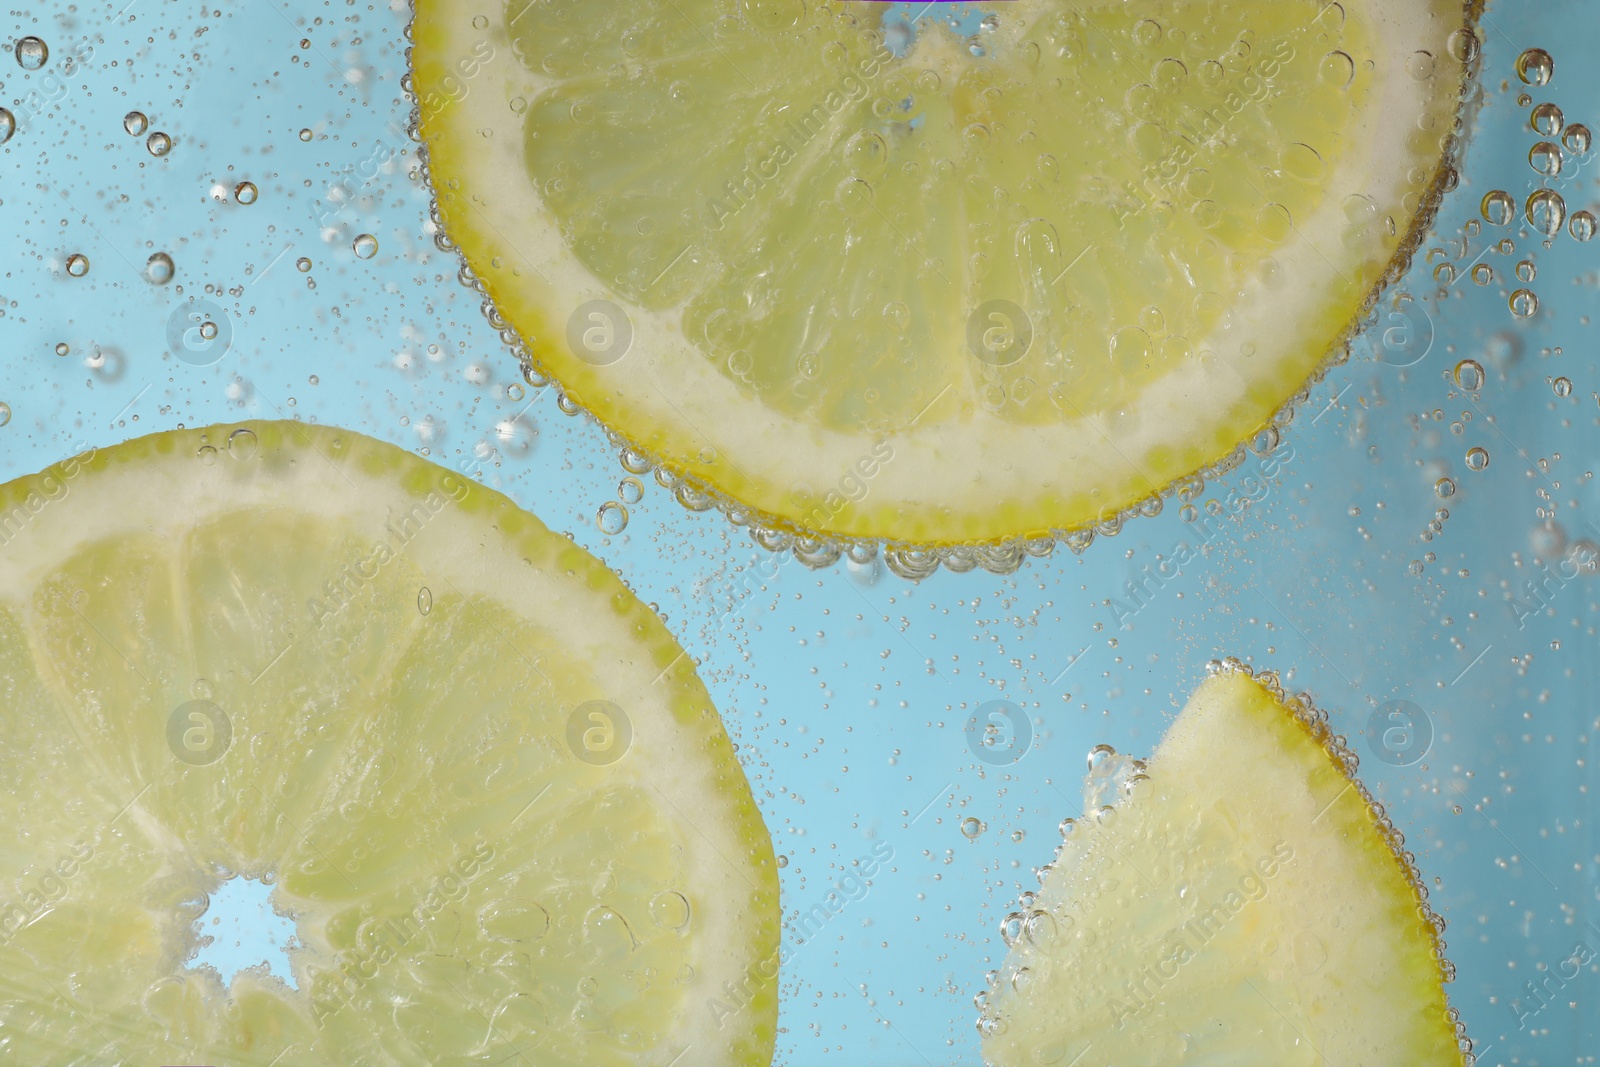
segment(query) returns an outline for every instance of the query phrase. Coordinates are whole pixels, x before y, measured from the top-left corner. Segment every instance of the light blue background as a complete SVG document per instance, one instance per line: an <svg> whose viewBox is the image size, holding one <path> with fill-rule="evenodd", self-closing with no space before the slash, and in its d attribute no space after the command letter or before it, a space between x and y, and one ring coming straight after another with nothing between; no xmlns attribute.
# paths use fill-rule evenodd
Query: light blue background
<svg viewBox="0 0 1600 1067"><path fill-rule="evenodd" d="M875 841L894 848L893 863L793 959L782 980L780 1064L977 1065L974 994L1005 953L995 927L1053 850L1060 818L1075 815L1085 753L1096 742L1147 754L1211 658L1227 653L1283 670L1291 688L1310 690L1363 755L1363 776L1401 826L1444 916L1459 977L1450 992L1488 1064L1574 1064L1600 1055L1596 968L1590 966L1520 1030L1510 1002L1583 943L1600 952L1600 844L1594 836L1596 577L1552 586L1547 610L1520 621L1507 600L1544 573L1534 537L1544 507L1575 538L1600 509L1590 471L1600 457L1594 355L1600 248L1561 237L1548 250L1515 227L1459 241L1487 189L1533 190L1528 123L1511 63L1524 46L1552 51L1557 75L1533 100L1555 100L1571 120L1600 125L1599 24L1583 0L1493 6L1486 22L1481 101L1459 183L1405 285L1417 301L1403 320L1432 346L1406 370L1374 359L1371 342L1327 378L1285 436L1281 474L1253 490L1256 460L1209 487L1204 499L1265 493L1135 614L1125 584L1195 534L1173 506L1076 556L1064 549L1009 576L942 574L914 586L875 567L749 569L766 556L717 513L690 514L650 480L623 533L605 537L595 519L626 473L594 423L559 412L553 392L523 391L515 364L425 229L427 200L404 129L402 7L255 1L206 7L121 0L9 14L6 35L38 34L52 45L52 62L33 74L0 56L0 94L20 127L0 152L0 230L10 251L0 278L0 398L13 412L0 431L0 479L32 472L75 451L170 427L256 417L291 417L355 428L475 473L599 555L663 611L724 711L781 854L786 908L810 908ZM960 729L977 705L1001 697L1022 704L1035 720L1033 749L1013 767L991 768L974 760ZM1372 709L1397 697L1427 711L1436 735L1424 761L1399 769L1372 758L1360 734ZM202 298L223 309L231 346L214 366L191 366L168 353L168 323ZM1499 283L1441 288L1429 278L1442 250L1463 272L1493 236L1514 239L1514 254L1488 253ZM1527 256L1544 309L1529 323L1511 317L1502 280ZM135 107L176 142L159 160L121 125ZM312 204L352 174L360 192L320 233ZM1596 200L1592 156L1556 183L1574 209ZM1453 389L1448 369L1470 355L1490 370L1478 399ZM175 281L152 286L140 272L156 250L175 258ZM358 261L350 241L363 231L378 236L377 256ZM1462 457L1475 444L1492 453L1487 471L1468 472ZM255 205L234 203L228 191L245 178L260 187ZM59 60L85 40L93 57L69 74ZM1421 537L1441 504L1451 513L1433 541ZM92 261L83 279L64 272L72 252ZM1448 474L1460 491L1441 502L1432 485ZM1565 400L1548 383L1559 374L1575 383ZM986 824L972 841L959 828L969 816Z"/></svg>

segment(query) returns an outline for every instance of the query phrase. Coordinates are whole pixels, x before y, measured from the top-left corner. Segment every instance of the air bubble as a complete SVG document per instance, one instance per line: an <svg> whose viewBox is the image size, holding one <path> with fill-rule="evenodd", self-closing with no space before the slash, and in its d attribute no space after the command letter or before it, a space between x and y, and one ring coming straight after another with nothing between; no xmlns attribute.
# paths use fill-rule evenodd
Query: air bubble
<svg viewBox="0 0 1600 1067"><path fill-rule="evenodd" d="M1559 397L1565 398L1571 396L1573 385L1569 378L1562 376L1554 379L1552 383L1552 387L1555 394Z"/></svg>
<svg viewBox="0 0 1600 1067"><path fill-rule="evenodd" d="M127 113L123 120L123 127L130 136L139 136L144 134L148 127L148 118L143 112L135 110Z"/></svg>
<svg viewBox="0 0 1600 1067"><path fill-rule="evenodd" d="M1484 381L1484 370L1481 364L1471 359L1464 359L1457 363L1454 369L1454 378L1458 386L1468 391L1476 391L1481 388Z"/></svg>
<svg viewBox="0 0 1600 1067"><path fill-rule="evenodd" d="M368 260L374 257L378 250L378 242L374 234L364 233L355 237L352 243L353 252L359 259Z"/></svg>
<svg viewBox="0 0 1600 1067"><path fill-rule="evenodd" d="M90 264L86 256L75 252L67 257L65 265L67 273L74 277L84 277L88 272Z"/></svg>
<svg viewBox="0 0 1600 1067"><path fill-rule="evenodd" d="M1526 203L1526 215L1528 223L1536 230L1546 236L1553 236L1559 232L1566 218L1566 205L1560 194L1550 189L1539 189L1530 195Z"/></svg>
<svg viewBox="0 0 1600 1067"><path fill-rule="evenodd" d="M146 141L147 150L153 157L163 157L170 152L173 142L169 135L161 131L155 131L150 134Z"/></svg>
<svg viewBox="0 0 1600 1067"><path fill-rule="evenodd" d="M597 510L596 523L602 533L613 536L622 533L625 529L629 520L628 510L620 503L616 501L608 501Z"/></svg>
<svg viewBox="0 0 1600 1067"><path fill-rule="evenodd" d="M296 261L296 269L302 273L310 272L313 265L312 260L306 257L299 257Z"/></svg>
<svg viewBox="0 0 1600 1067"><path fill-rule="evenodd" d="M1538 173L1547 177L1558 177L1562 169L1562 159L1561 148L1552 142L1545 141L1535 144L1530 150L1528 158L1530 166Z"/></svg>
<svg viewBox="0 0 1600 1067"><path fill-rule="evenodd" d="M1517 318L1527 318L1537 313L1539 306L1538 296L1529 289L1517 289L1511 296L1508 302L1511 311Z"/></svg>
<svg viewBox="0 0 1600 1067"><path fill-rule="evenodd" d="M11 419L12 411L9 404L0 401L0 427L7 425Z"/></svg>
<svg viewBox="0 0 1600 1067"><path fill-rule="evenodd" d="M255 203L258 197L258 190L256 185L249 181L240 181L233 190L234 199L241 205L249 205Z"/></svg>
<svg viewBox="0 0 1600 1067"><path fill-rule="evenodd" d="M1519 55L1515 64L1516 73L1525 84L1540 86L1547 84L1553 76L1554 65L1552 55L1540 48L1530 48Z"/></svg>
<svg viewBox="0 0 1600 1067"><path fill-rule="evenodd" d="M1435 482L1434 490L1437 496L1442 499L1446 499L1452 497L1456 491L1456 483L1451 479L1447 477L1442 477Z"/></svg>
<svg viewBox="0 0 1600 1067"><path fill-rule="evenodd" d="M4 144L9 141L14 134L16 128L15 115L8 109L0 106L0 144Z"/></svg>
<svg viewBox="0 0 1600 1067"><path fill-rule="evenodd" d="M1494 279L1493 267L1486 263L1478 263L1472 268L1471 277L1475 284L1485 286L1491 283Z"/></svg>
<svg viewBox="0 0 1600 1067"><path fill-rule="evenodd" d="M1590 149L1592 140L1591 133L1587 126L1580 124L1574 124L1566 128L1562 136L1562 141L1569 152L1579 156L1587 154Z"/></svg>
<svg viewBox="0 0 1600 1067"><path fill-rule="evenodd" d="M1494 225L1501 226L1509 224L1515 216L1515 201L1508 192L1501 190L1492 190L1483 197L1481 204L1481 212L1484 220Z"/></svg>
<svg viewBox="0 0 1600 1067"><path fill-rule="evenodd" d="M15 52L17 61L23 69L32 71L41 69L48 60L49 50L45 42L37 36L27 36L17 41Z"/></svg>
<svg viewBox="0 0 1600 1067"><path fill-rule="evenodd" d="M299 139L303 142L308 142L312 140L313 133L311 129L307 128L303 128L298 132Z"/></svg>
<svg viewBox="0 0 1600 1067"><path fill-rule="evenodd" d="M1473 447L1466 452L1465 462L1468 468L1474 471L1483 471L1489 464L1490 456L1487 450L1481 447Z"/></svg>
<svg viewBox="0 0 1600 1067"><path fill-rule="evenodd" d="M417 606L419 613L424 616L430 614L433 604L433 596L430 589L425 586L420 589L417 599Z"/></svg>
<svg viewBox="0 0 1600 1067"><path fill-rule="evenodd" d="M975 840L986 828L985 824L980 820L974 817L968 817L961 822L961 833L970 840Z"/></svg>
<svg viewBox="0 0 1600 1067"><path fill-rule="evenodd" d="M170 282L175 274L175 265L170 255L164 252L153 253L148 259L144 271L145 279L153 284L161 285Z"/></svg>
<svg viewBox="0 0 1600 1067"><path fill-rule="evenodd" d="M1579 242L1587 242L1595 236L1597 228L1596 217L1590 212L1586 210L1581 210L1574 213L1568 221L1568 230L1572 237Z"/></svg>
<svg viewBox="0 0 1600 1067"><path fill-rule="evenodd" d="M1530 124L1535 131L1546 137L1553 137L1559 134L1564 126L1564 115L1560 108L1552 103L1547 102L1537 105L1530 114Z"/></svg>

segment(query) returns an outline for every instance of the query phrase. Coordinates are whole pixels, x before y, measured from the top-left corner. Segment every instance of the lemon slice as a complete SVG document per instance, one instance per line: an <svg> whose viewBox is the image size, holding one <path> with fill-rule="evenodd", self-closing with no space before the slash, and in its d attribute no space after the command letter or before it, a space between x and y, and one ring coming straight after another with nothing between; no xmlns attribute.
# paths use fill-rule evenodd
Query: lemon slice
<svg viewBox="0 0 1600 1067"><path fill-rule="evenodd" d="M0 1040L7 1063L765 1065L775 1042L778 892L770 840L721 721L686 658L657 618L589 555L494 493L388 445L336 429L272 422L158 434L97 452L0 487L0 938ZM288 956L229 976L195 958L212 928L207 897L245 884L270 884L273 910L296 926Z"/></svg>
<svg viewBox="0 0 1600 1067"><path fill-rule="evenodd" d="M1476 38L1463 0L1102 0L913 5L801 0L416 0L411 79L440 222L488 296L490 319L527 339L531 360L633 447L738 513L794 535L927 546L1015 543L1116 526L1120 515L1225 458L1274 419L1357 328L1382 283L1404 267L1453 172L1447 164Z"/></svg>
<svg viewBox="0 0 1600 1067"><path fill-rule="evenodd" d="M1064 823L1065 839L1041 886L1001 928L1011 950L991 989L980 997L984 1057L996 1067L1129 1067L1219 1064L1242 1067L1342 1064L1461 1066L1469 1045L1442 990L1454 971L1443 958L1442 921L1426 905L1426 893L1397 832L1354 776L1355 758L1330 734L1323 714L1278 690L1276 678L1231 663L1200 686L1148 762L1117 767L1102 748L1094 754L1084 820ZM1110 805L1101 796L1120 779L1125 795Z"/></svg>

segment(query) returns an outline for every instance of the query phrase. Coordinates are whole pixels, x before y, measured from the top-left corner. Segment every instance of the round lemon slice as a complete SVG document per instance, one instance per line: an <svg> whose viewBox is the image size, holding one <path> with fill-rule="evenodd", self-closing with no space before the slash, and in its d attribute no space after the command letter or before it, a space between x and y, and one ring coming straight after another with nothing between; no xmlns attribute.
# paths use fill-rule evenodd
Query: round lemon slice
<svg viewBox="0 0 1600 1067"><path fill-rule="evenodd" d="M1446 186L1467 68L1478 52L1474 5L1457 0L1082 0L956 5L787 0L416 0L411 85L446 247L459 247L496 323L527 340L529 360L641 454L682 477L692 503L714 502L783 536L903 546L1023 545L1103 528L1222 462L1277 417L1358 328L1381 285L1402 270Z"/></svg>
<svg viewBox="0 0 1600 1067"><path fill-rule="evenodd" d="M769 1062L775 1038L778 887L770 840L721 721L690 664L657 617L592 557L494 493L388 445L343 430L270 422L157 434L77 458L0 487L0 1047L14 1063L291 1064L753 1065ZM228 974L201 955L223 936L212 903L245 886L270 887L270 908L295 931L276 957Z"/></svg>
<svg viewBox="0 0 1600 1067"><path fill-rule="evenodd" d="M1102 747L1092 755L1084 818L1063 823L1065 839L1041 884L1001 926L1010 951L990 990L980 996L984 1058L996 1067L1160 1067L1225 1063L1233 1067L1292 1067L1331 1064L1462 1066L1469 1044L1442 987L1454 974L1443 954L1443 920L1428 908L1425 890L1400 835L1355 777L1355 758L1330 734L1324 714L1279 690L1276 678L1230 662L1196 691L1148 763L1121 760Z"/></svg>

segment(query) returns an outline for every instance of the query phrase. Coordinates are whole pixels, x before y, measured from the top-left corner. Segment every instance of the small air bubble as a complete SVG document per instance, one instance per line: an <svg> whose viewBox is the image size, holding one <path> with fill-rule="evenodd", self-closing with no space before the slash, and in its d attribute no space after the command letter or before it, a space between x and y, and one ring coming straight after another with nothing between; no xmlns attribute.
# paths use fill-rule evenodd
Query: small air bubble
<svg viewBox="0 0 1600 1067"><path fill-rule="evenodd" d="M89 260L82 254L75 253L68 256L65 264L67 273L74 277L82 277L87 274L90 266Z"/></svg>
<svg viewBox="0 0 1600 1067"><path fill-rule="evenodd" d="M418 610L421 615L426 616L430 613L433 605L433 596L430 589L425 586L420 589L417 599L417 604Z"/></svg>
<svg viewBox="0 0 1600 1067"><path fill-rule="evenodd" d="M970 840L976 839L986 828L984 823L980 820L974 817L968 817L961 822L961 833Z"/></svg>
<svg viewBox="0 0 1600 1067"><path fill-rule="evenodd" d="M1562 170L1562 156L1561 149L1554 142L1544 141L1532 146L1528 157L1530 166L1538 173L1547 177L1558 177Z"/></svg>
<svg viewBox="0 0 1600 1067"><path fill-rule="evenodd" d="M1551 385L1556 396L1565 398L1571 396L1573 385L1569 378L1562 376L1554 379Z"/></svg>
<svg viewBox="0 0 1600 1067"><path fill-rule="evenodd" d="M1535 131L1546 137L1554 137L1562 131L1564 124L1564 115L1560 108L1555 104L1547 102L1537 105L1530 114L1530 124Z"/></svg>
<svg viewBox="0 0 1600 1067"><path fill-rule="evenodd" d="M296 261L296 269L302 273L311 271L313 265L312 260L306 257L299 257Z"/></svg>
<svg viewBox="0 0 1600 1067"><path fill-rule="evenodd" d="M233 190L234 199L241 205L249 205L255 203L258 197L258 190L256 185L249 181L240 181Z"/></svg>
<svg viewBox="0 0 1600 1067"><path fill-rule="evenodd" d="M1492 190L1483 197L1481 204L1481 212L1484 220L1494 225L1501 226L1509 224L1515 216L1515 201L1509 193L1502 190Z"/></svg>
<svg viewBox="0 0 1600 1067"><path fill-rule="evenodd" d="M161 131L155 131L146 139L146 144L149 154L155 157L163 157L170 152L173 142L169 135Z"/></svg>
<svg viewBox="0 0 1600 1067"><path fill-rule="evenodd" d="M1520 79L1526 84L1540 86L1547 84L1553 76L1554 65L1552 55L1540 48L1530 48L1521 53L1516 60L1515 69Z"/></svg>
<svg viewBox="0 0 1600 1067"><path fill-rule="evenodd" d="M14 134L16 128L15 115L8 109L0 106L0 144L4 144L9 141Z"/></svg>
<svg viewBox="0 0 1600 1067"><path fill-rule="evenodd" d="M1451 479L1446 476L1437 480L1434 487L1434 491L1439 498L1446 499L1454 495L1456 488L1456 483Z"/></svg>
<svg viewBox="0 0 1600 1067"><path fill-rule="evenodd" d="M355 254L359 259L368 260L374 257L378 250L378 241L372 234L364 233L359 235L353 240L352 247Z"/></svg>
<svg viewBox="0 0 1600 1067"><path fill-rule="evenodd" d="M1468 391L1476 391L1481 388L1484 380L1484 371L1482 365L1475 360L1466 359L1457 363L1454 369L1454 377L1458 386Z"/></svg>
<svg viewBox="0 0 1600 1067"><path fill-rule="evenodd" d="M1528 318L1536 314L1539 308L1539 301L1537 295L1528 289L1517 289L1510 297L1508 303L1513 315L1519 318Z"/></svg>
<svg viewBox="0 0 1600 1067"><path fill-rule="evenodd" d="M1553 236L1561 230L1566 218L1566 204L1560 194L1551 189L1543 188L1537 190L1530 195L1526 203L1526 216L1529 223L1536 230L1546 236Z"/></svg>
<svg viewBox="0 0 1600 1067"><path fill-rule="evenodd" d="M602 533L613 536L622 533L626 527L629 519L628 511L621 503L614 501L608 501L597 510L596 523Z"/></svg>
<svg viewBox="0 0 1600 1067"><path fill-rule="evenodd" d="M1581 210L1574 213L1568 221L1568 230L1572 237L1579 242L1587 242L1595 236L1597 228L1596 216L1586 210Z"/></svg>
<svg viewBox="0 0 1600 1067"><path fill-rule="evenodd" d="M139 136L144 134L148 127L148 118L143 112L135 110L127 113L123 120L123 127L130 136Z"/></svg>
<svg viewBox="0 0 1600 1067"><path fill-rule="evenodd" d="M175 274L175 268L174 261L168 253L162 252L153 253L148 259L144 272L147 281L153 284L162 285L171 281Z"/></svg>
<svg viewBox="0 0 1600 1067"><path fill-rule="evenodd" d="M48 59L49 49L45 42L37 36L27 36L17 41L15 52L17 61L23 69L31 71L41 69Z"/></svg>
<svg viewBox="0 0 1600 1067"><path fill-rule="evenodd" d="M1488 466L1490 458L1488 451L1481 447L1473 447L1466 452L1465 462L1469 469L1476 471L1482 471Z"/></svg>

